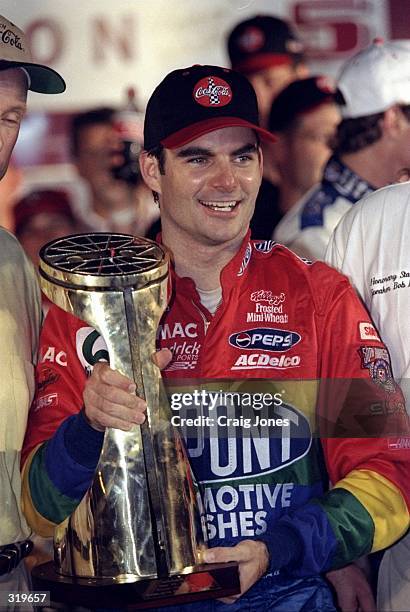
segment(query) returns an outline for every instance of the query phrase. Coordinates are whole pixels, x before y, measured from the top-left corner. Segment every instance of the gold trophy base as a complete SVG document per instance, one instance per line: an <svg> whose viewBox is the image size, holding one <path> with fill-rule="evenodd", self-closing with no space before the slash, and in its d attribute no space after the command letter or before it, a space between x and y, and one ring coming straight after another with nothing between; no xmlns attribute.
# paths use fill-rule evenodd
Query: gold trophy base
<svg viewBox="0 0 410 612"><path fill-rule="evenodd" d="M109 578L82 578L62 576L56 572L53 561L35 567L32 571L32 577L33 589L37 591L50 591L51 603L94 608L98 607L131 610L157 608L161 606L180 605L206 599L220 598L234 595L240 592L238 564L234 562L214 564L205 564L197 566L192 574L181 574L164 578L148 579L121 583Z"/></svg>

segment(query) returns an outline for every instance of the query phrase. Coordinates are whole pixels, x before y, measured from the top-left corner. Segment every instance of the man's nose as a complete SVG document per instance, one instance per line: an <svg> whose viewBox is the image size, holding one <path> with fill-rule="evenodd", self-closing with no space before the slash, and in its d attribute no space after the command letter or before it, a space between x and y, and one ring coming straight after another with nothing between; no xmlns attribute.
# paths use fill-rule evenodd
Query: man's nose
<svg viewBox="0 0 410 612"><path fill-rule="evenodd" d="M229 161L222 161L217 163L213 179L213 186L220 189L227 191L232 191L236 188L237 184L237 178L236 174L235 169Z"/></svg>

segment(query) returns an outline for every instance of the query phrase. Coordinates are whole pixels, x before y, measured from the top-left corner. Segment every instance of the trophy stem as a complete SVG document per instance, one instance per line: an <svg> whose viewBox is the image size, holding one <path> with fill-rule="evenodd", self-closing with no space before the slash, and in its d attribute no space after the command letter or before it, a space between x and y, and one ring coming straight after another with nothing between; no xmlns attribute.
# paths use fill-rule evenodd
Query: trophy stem
<svg viewBox="0 0 410 612"><path fill-rule="evenodd" d="M151 518L152 532L158 577L163 578L170 575L170 562L165 543L165 523L159 487L153 442L148 419L141 426L141 430L146 477L149 486L148 488L149 506ZM134 340L139 337L139 331L137 325L137 319L133 297L133 292L131 288L126 288L123 292L128 334L130 340L131 360L134 380L137 386L137 391L140 397L146 400L146 395L142 373L143 369L138 343Z"/></svg>

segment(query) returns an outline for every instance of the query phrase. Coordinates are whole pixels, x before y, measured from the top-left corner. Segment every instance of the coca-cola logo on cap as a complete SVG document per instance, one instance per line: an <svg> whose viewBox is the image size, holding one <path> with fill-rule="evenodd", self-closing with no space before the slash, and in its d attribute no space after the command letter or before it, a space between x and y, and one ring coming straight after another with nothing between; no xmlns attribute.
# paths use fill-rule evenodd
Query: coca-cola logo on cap
<svg viewBox="0 0 410 612"><path fill-rule="evenodd" d="M22 45L21 37L7 26L8 25L4 23L0 23L0 38L2 42L12 47L14 47L24 52Z"/></svg>
<svg viewBox="0 0 410 612"><path fill-rule="evenodd" d="M227 82L220 78L215 76L211 76L201 79L195 86L193 92L193 96L196 102L205 107L221 107L230 103L232 99L232 91L230 86Z"/></svg>

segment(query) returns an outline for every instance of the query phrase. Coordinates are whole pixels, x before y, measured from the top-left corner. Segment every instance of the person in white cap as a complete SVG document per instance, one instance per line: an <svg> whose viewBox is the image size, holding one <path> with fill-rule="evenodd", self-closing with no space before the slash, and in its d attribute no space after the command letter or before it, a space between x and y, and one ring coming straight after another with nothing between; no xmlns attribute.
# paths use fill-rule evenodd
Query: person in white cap
<svg viewBox="0 0 410 612"><path fill-rule="evenodd" d="M0 247L1 253L0 276L0 338L3 348L0 358L2 377L0 397L0 580L1 606L8 610L19 609L19 604L13 602L12 592L28 590L28 580L22 559L31 552L30 531L20 509L20 453L25 433L28 410L34 393L34 364L36 359L41 311L41 302L35 274L16 238L0 227ZM61 76L50 68L33 62L24 32L5 18L0 15L0 179L5 175L26 109L27 90L45 93L59 93L65 91L65 83Z"/></svg>
<svg viewBox="0 0 410 612"><path fill-rule="evenodd" d="M363 199L345 215L332 236L326 254L326 260L345 274L349 276L366 305L380 333L390 352L395 379L400 383L406 399L408 412L410 404L410 255L407 244L410 233L410 182L384 187ZM410 598L410 535L385 552L379 572L377 609L381 611L408 611ZM410 438L404 437L393 441L397 448L410 448Z"/></svg>
<svg viewBox="0 0 410 612"><path fill-rule="evenodd" d="M312 259L323 259L331 234L340 219L359 199L372 191L395 181L400 170L410 165L410 41L397 41L385 43L377 39L373 44L357 54L344 65L337 83L343 119L339 125L334 145L334 155L327 164L320 184L312 189L280 222L274 232L274 239L286 245L300 255Z"/></svg>

